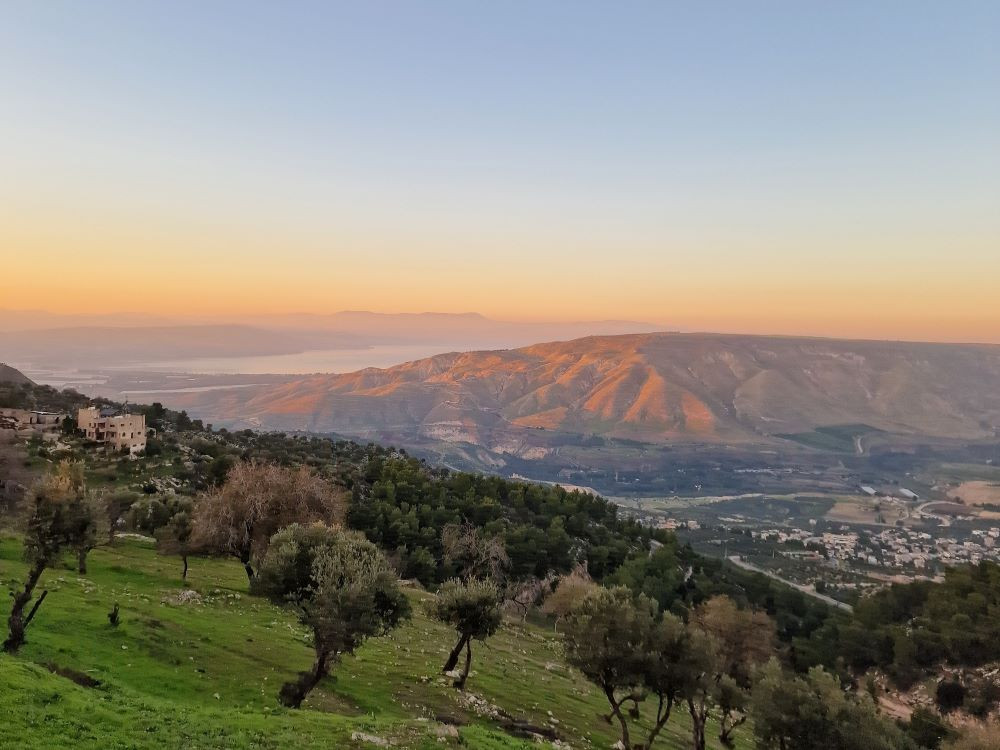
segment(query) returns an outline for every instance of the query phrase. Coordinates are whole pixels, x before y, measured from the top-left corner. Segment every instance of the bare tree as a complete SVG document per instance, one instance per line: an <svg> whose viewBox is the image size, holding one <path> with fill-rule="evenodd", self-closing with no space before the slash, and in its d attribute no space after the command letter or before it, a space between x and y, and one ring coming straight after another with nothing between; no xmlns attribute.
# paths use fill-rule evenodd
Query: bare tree
<svg viewBox="0 0 1000 750"><path fill-rule="evenodd" d="M510 564L503 539L498 536L486 536L470 523L446 525L442 530L441 537L445 563L453 565L457 568L459 576L462 580L481 579L491 579L499 584L503 582Z"/></svg>
<svg viewBox="0 0 1000 750"><path fill-rule="evenodd" d="M242 563L250 581L254 579L254 564L266 553L271 536L280 529L295 523L321 522L331 524L342 522L346 507L346 492L320 477L308 467L288 468L273 464L251 462L238 464L231 469L224 484L216 490L202 497L195 507L192 522L191 548L235 556Z"/></svg>

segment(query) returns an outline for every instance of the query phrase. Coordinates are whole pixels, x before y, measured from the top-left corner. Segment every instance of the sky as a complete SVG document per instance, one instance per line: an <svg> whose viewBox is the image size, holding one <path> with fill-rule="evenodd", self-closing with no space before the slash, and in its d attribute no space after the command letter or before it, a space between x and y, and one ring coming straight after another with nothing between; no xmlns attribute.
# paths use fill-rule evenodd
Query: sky
<svg viewBox="0 0 1000 750"><path fill-rule="evenodd" d="M544 2L145 2L0 0L0 307L94 313L122 311L193 315L370 310L385 312L474 312L509 320L631 319L691 330L1000 342L1000 3L988 2Z"/></svg>

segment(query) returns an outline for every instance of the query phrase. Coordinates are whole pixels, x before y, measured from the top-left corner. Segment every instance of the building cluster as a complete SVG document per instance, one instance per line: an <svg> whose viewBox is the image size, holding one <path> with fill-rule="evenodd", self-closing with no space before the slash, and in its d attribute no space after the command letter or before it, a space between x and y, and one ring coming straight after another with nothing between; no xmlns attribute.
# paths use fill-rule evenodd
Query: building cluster
<svg viewBox="0 0 1000 750"><path fill-rule="evenodd" d="M87 407L79 409L75 426L88 439L101 444L112 450L136 454L145 450L147 442L147 429L144 415L110 408ZM0 408L0 429L13 430L22 435L39 436L48 440L57 440L69 415L61 412L38 411L10 408Z"/></svg>
<svg viewBox="0 0 1000 750"><path fill-rule="evenodd" d="M870 485L862 484L859 487L861 493L869 497L883 496L891 499L895 499L895 495L898 495L905 500L910 501L916 501L920 499L919 494L904 487L895 488L891 490L879 491Z"/></svg>
<svg viewBox="0 0 1000 750"><path fill-rule="evenodd" d="M701 526L698 521L692 520L681 520L673 518L667 518L659 520L658 524L658 528L669 530L685 529L692 530L698 530Z"/></svg>
<svg viewBox="0 0 1000 750"><path fill-rule="evenodd" d="M110 408L86 407L79 410L77 418L77 426L87 439L103 444L113 450L135 454L145 450L147 441L147 431L144 415L129 413Z"/></svg>
<svg viewBox="0 0 1000 750"><path fill-rule="evenodd" d="M844 526L839 533L828 532L820 534L798 529L768 529L751 531L753 539L780 543L800 542L803 550L794 549L780 553L791 558L809 556L837 566L847 566L852 563L894 569L923 571L937 563L947 565L966 563L978 563L984 560L1000 561L1000 527L972 531L970 539L961 540L950 537L935 537L925 532L899 527L884 529L877 533L861 535Z"/></svg>
<svg viewBox="0 0 1000 750"><path fill-rule="evenodd" d="M64 421L68 415L64 413L8 408L0 408L0 429L6 429L35 434L48 438L53 438L58 435Z"/></svg>

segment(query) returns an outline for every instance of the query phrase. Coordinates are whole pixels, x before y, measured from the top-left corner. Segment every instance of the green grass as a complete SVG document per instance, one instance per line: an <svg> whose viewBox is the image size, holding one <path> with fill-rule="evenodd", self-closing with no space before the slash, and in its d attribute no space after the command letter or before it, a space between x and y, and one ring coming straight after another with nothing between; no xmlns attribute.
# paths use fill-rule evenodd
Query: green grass
<svg viewBox="0 0 1000 750"><path fill-rule="evenodd" d="M815 449L835 452L854 453L857 449L855 438L883 431L864 424L845 424L841 425L820 426L809 432L777 434L777 437L793 441Z"/></svg>
<svg viewBox="0 0 1000 750"><path fill-rule="evenodd" d="M223 560L193 559L188 586L201 596L201 604L176 604L173 599L181 590L179 560L159 556L143 542L126 540L90 553L88 576L80 576L69 566L48 571L42 583L50 592L28 632L28 642L16 657L0 655L0 745L27 749L71 746L75 748L295 748L372 747L360 735L371 735L390 741L394 747L427 748L454 745L497 750L536 747L536 743L511 737L470 696L534 724L552 724L571 747L609 748L618 737L600 717L607 705L598 691L564 665L557 635L531 624L511 623L486 644L475 643L473 669L465 694L455 690L437 674L454 637L448 629L426 618L419 600L431 595L414 590L414 619L388 637L372 641L335 668L335 676L319 685L301 711L284 710L275 700L279 686L312 661L308 635L288 612L247 594L247 583L240 565ZM16 538L0 538L0 579L9 589L19 584L25 571ZM657 747L686 748L689 726L681 713L669 725ZM45 668L49 663L81 672L102 682L98 688L83 688ZM443 718L461 723L458 737L439 738ZM123 622L115 629L107 622L107 613L117 601ZM744 732L739 747L750 746ZM8 603L0 609L5 624Z"/></svg>
<svg viewBox="0 0 1000 750"><path fill-rule="evenodd" d="M1000 466L970 463L942 463L933 467L934 471L927 474L934 479L941 479L958 482L979 480L984 481L1000 481Z"/></svg>

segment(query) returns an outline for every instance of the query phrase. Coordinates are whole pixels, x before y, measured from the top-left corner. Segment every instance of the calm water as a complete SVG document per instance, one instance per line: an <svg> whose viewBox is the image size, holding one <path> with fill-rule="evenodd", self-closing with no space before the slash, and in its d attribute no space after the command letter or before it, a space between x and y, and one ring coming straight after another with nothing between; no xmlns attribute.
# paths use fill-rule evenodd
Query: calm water
<svg viewBox="0 0 1000 750"><path fill-rule="evenodd" d="M407 345L376 345L366 349L315 350L294 354L237 357L197 358L155 362L129 365L127 369L157 371L185 372L203 374L297 374L350 372L368 367L387 367L453 350L444 345L425 344Z"/></svg>

